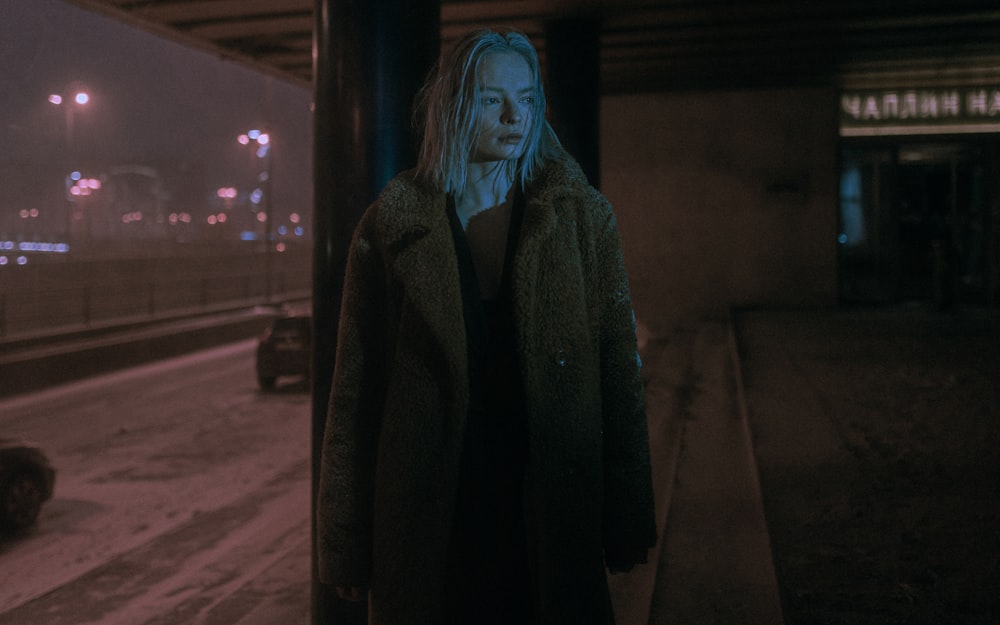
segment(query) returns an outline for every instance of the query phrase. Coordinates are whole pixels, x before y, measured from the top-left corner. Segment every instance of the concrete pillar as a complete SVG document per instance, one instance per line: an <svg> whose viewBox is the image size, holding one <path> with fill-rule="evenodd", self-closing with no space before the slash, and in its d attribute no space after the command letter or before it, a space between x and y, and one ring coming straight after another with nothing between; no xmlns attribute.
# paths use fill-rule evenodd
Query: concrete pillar
<svg viewBox="0 0 1000 625"><path fill-rule="evenodd" d="M316 0L314 91L314 212L313 293L314 345L312 387L312 432L313 502L316 496L319 461L336 346L336 336L347 251L351 236L363 212L392 175L415 164L416 146L410 123L413 98L438 55L440 46L440 0ZM327 625L366 624L367 605L339 601L333 589L318 582L315 549L312 558L312 623ZM313 514L313 545L316 528Z"/></svg>
<svg viewBox="0 0 1000 625"><path fill-rule="evenodd" d="M600 182L600 19L587 17L576 17L549 21L545 27L545 46L547 95L550 111L550 121L567 151L577 159L591 183L598 187Z"/></svg>

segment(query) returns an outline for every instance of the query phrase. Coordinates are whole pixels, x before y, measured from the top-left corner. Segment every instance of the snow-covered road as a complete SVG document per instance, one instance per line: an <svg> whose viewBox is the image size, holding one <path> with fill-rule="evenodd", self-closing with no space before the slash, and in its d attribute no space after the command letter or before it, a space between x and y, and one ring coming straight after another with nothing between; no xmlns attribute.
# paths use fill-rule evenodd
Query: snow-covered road
<svg viewBox="0 0 1000 625"><path fill-rule="evenodd" d="M252 614L283 612L289 623L307 623L309 598L310 395L302 382L262 394L255 385L252 341L245 341L0 402L0 435L38 442L58 469L55 497L44 506L37 527L24 536L0 538L0 625L16 623L138 625L252 623Z"/></svg>

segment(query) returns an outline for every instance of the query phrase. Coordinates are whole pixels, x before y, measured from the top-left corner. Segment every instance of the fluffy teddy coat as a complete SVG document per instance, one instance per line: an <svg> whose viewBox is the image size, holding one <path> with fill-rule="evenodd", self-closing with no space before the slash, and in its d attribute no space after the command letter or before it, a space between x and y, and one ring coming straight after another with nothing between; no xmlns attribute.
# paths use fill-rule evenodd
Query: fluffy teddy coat
<svg viewBox="0 0 1000 625"><path fill-rule="evenodd" d="M457 259L443 193L421 183L408 171L393 179L360 220L349 253L329 413L324 436L317 511L319 576L326 584L370 586L370 620L376 625L435 625L443 621L443 606L449 601L446 568L469 394L466 338ZM535 559L536 618L538 624L605 625L613 622L604 562L606 547L650 547L656 541L648 439L633 313L615 218L607 201L589 185L578 165L567 154L544 165L526 189L523 224L511 269L517 341L528 414L529 446L525 502Z"/></svg>

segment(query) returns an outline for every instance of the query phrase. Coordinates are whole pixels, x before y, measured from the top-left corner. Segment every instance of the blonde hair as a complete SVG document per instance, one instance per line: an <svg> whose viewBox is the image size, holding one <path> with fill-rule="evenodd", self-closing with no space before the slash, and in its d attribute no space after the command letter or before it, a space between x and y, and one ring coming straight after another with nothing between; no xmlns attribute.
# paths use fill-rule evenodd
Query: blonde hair
<svg viewBox="0 0 1000 625"><path fill-rule="evenodd" d="M527 37L518 31L481 30L462 37L439 61L417 96L413 121L423 132L416 174L446 192L461 195L465 188L468 166L476 144L482 104L479 70L484 58L490 54L516 53L526 61L531 72L534 92L530 113L532 122L525 140L525 148L521 157L504 163L510 179L518 182L522 187L531 180L538 167L555 156L559 147L558 138L545 117L546 104L537 54Z"/></svg>

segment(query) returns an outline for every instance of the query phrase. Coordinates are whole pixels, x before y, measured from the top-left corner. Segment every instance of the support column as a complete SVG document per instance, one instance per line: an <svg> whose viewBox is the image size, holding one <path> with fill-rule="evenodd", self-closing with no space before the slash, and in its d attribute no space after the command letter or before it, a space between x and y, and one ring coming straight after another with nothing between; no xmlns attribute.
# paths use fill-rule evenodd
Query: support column
<svg viewBox="0 0 1000 625"><path fill-rule="evenodd" d="M416 164L416 145L410 122L413 98L438 55L440 44L440 0L316 0L314 40L314 215L313 285L312 466L312 502L316 500L320 455L336 347L336 337L347 252L352 234L363 212L393 175ZM311 622L317 625L362 625L367 622L367 605L340 601L332 588L319 583L316 555L313 548ZM315 508L312 523L312 544L316 544Z"/></svg>
<svg viewBox="0 0 1000 625"><path fill-rule="evenodd" d="M600 22L598 18L581 17L556 20L547 23L545 29L545 52L547 76L547 97L551 112L551 122L565 148L580 164L591 183L596 187L600 185Z"/></svg>

